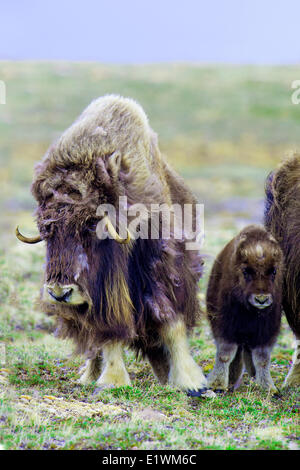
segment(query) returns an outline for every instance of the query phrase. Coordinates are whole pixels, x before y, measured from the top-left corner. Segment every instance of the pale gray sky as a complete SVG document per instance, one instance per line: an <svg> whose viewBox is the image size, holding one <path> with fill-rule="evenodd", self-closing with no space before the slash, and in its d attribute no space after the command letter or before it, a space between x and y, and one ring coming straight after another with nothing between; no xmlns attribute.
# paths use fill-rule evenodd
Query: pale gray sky
<svg viewBox="0 0 300 470"><path fill-rule="evenodd" d="M87 0L83 1L65 0L40 1L36 0L0 0L0 59L34 59L93 60L110 63L139 63L173 61L193 61L200 62L272 64L300 63L300 50L298 36L300 16L300 0L133 0Z"/></svg>

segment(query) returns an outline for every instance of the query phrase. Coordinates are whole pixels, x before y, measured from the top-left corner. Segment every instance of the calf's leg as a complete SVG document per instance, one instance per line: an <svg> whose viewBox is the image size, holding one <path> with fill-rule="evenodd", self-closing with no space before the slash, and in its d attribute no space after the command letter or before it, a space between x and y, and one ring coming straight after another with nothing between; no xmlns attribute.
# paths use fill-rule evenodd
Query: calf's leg
<svg viewBox="0 0 300 470"><path fill-rule="evenodd" d="M235 356L229 367L229 386L235 386L235 388L238 388L241 383L244 369L243 355L243 351L241 346L240 346L237 351Z"/></svg>
<svg viewBox="0 0 300 470"><path fill-rule="evenodd" d="M246 369L248 373L251 377L255 377L256 371L255 372L255 367L253 363L252 354L251 350L249 349L244 348L243 351L243 358Z"/></svg>
<svg viewBox="0 0 300 470"><path fill-rule="evenodd" d="M277 391L270 374L270 362L271 348L268 346L261 346L263 347L258 347L252 350L252 356L253 362L255 369L255 377L256 383L265 389L268 389L273 391Z"/></svg>
<svg viewBox="0 0 300 470"><path fill-rule="evenodd" d="M212 389L227 390L229 383L229 368L232 361L234 360L238 350L238 345L233 343L229 343L221 338L215 338L217 349L214 368L208 377L208 384Z"/></svg>

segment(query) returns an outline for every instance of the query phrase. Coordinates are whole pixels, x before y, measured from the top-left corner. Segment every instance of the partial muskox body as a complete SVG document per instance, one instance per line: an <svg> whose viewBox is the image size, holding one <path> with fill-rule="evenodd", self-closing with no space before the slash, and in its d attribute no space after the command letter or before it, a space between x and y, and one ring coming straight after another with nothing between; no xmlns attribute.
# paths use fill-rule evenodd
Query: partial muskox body
<svg viewBox="0 0 300 470"><path fill-rule="evenodd" d="M213 388L222 390L238 384L245 366L249 374L255 377L258 384L265 388L275 389L269 370L270 354L280 329L281 311L281 290L283 265L282 260L283 256L280 248L276 241L261 227L253 225L245 228L234 239L229 242L218 256L213 266L209 281L207 293L207 313L217 348L215 366L208 378L209 385Z"/></svg>
<svg viewBox="0 0 300 470"><path fill-rule="evenodd" d="M47 250L45 281L42 296L43 305L46 312L57 316L59 336L73 338L79 352L87 355L88 360L80 382L87 383L98 378L98 385L125 385L131 382L122 359L122 350L125 343L147 356L159 380L164 383L168 380L182 390L203 388L207 381L189 353L186 334L195 324L199 310L197 294L203 263L198 251L185 251L185 239L169 238L122 240L118 234L121 229L121 221L117 219L117 227L111 231L115 239L99 239L96 234L96 227L99 220L97 209L101 204L110 204L117 208L120 196L127 198L128 210L135 203L142 203L149 209L152 204L195 204L195 200L180 178L169 167L159 152L156 136L150 127L142 108L132 100L114 96L107 96L94 101L50 149L37 168L31 191L38 202L37 219L41 239L46 240ZM103 363L102 372L99 378L101 359Z"/></svg>
<svg viewBox="0 0 300 470"><path fill-rule="evenodd" d="M285 313L289 324L296 338L296 347L293 365L286 378L285 383L286 386L300 386L300 154L295 154L290 158L283 162L279 168L270 175L267 180L266 187L265 224L266 227L278 241L284 254L286 268L285 273L283 287L283 309Z"/></svg>

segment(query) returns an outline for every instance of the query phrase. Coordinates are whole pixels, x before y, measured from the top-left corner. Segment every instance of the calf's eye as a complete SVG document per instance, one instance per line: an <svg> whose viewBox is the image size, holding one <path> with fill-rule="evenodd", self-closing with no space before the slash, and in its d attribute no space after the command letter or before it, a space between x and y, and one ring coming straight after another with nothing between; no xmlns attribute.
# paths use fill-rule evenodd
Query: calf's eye
<svg viewBox="0 0 300 470"><path fill-rule="evenodd" d="M269 276L273 276L271 277L275 278L277 272L276 268L272 267L274 268L270 268L267 272L266 274Z"/></svg>
<svg viewBox="0 0 300 470"><path fill-rule="evenodd" d="M249 267L247 267L243 269L243 274L246 281L250 281L254 275L255 274L253 269Z"/></svg>

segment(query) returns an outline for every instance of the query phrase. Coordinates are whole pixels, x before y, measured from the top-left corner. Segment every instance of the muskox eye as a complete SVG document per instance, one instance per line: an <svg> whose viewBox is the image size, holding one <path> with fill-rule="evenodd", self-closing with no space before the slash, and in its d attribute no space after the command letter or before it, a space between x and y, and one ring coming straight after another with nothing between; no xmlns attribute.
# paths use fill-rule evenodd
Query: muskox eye
<svg viewBox="0 0 300 470"><path fill-rule="evenodd" d="M276 275L277 270L276 272L276 268L273 267L273 268L268 269L267 274L266 272L267 276L272 276L274 279Z"/></svg>
<svg viewBox="0 0 300 470"><path fill-rule="evenodd" d="M253 269L249 267L245 267L247 268L243 269L243 274L246 281L250 281L254 275L255 274Z"/></svg>
<svg viewBox="0 0 300 470"><path fill-rule="evenodd" d="M73 190L68 193L69 197L70 197L75 200L80 200L81 198L81 194L80 192L76 190Z"/></svg>
<svg viewBox="0 0 300 470"><path fill-rule="evenodd" d="M54 228L53 224L49 223L40 223L39 227L40 233L41 233L44 240L48 239L49 238L53 235L54 229Z"/></svg>
<svg viewBox="0 0 300 470"><path fill-rule="evenodd" d="M98 222L98 220L94 219L89 219L86 223L86 227L85 227L87 231L91 231L94 232L96 231L96 227Z"/></svg>

